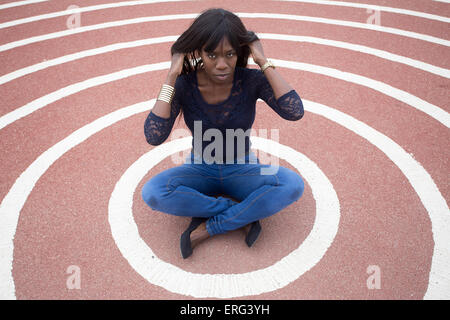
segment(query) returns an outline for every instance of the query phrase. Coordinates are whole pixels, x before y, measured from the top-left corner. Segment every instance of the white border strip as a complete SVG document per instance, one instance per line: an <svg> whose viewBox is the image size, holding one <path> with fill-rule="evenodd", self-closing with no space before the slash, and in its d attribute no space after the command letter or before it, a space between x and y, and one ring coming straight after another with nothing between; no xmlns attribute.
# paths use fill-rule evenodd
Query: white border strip
<svg viewBox="0 0 450 320"><path fill-rule="evenodd" d="M444 16L440 16L432 14L416 11L406 9L390 7L368 4L350 2L338 1L312 0L273 0L275 1L288 2L309 3L323 5L342 6L347 7L368 9L393 13L406 15L438 21L443 22L450 23L450 18Z"/></svg>
<svg viewBox="0 0 450 320"><path fill-rule="evenodd" d="M383 59L402 64L440 76L445 77L450 79L450 70L416 60L369 47L350 43L319 38L315 37L301 36L295 36L283 34L257 33L258 37L262 39L280 40L312 43L340 48L376 56ZM0 85L32 73L54 66L59 65L82 58L101 54L123 49L132 48L158 43L173 42L180 36L177 35L173 36L167 36L119 43L78 52L42 62L13 71L0 77Z"/></svg>
<svg viewBox="0 0 450 320"><path fill-rule="evenodd" d="M449 47L450 41L443 39L423 34L387 27L370 24L355 22L313 17L283 14L261 13L236 13L240 18L260 19L274 19L313 22L354 28L358 28L398 35ZM192 14L182 14L144 17L115 21L69 29L19 40L0 45L0 52L2 52L30 44L52 39L68 36L85 32L134 24L144 23L158 21L165 21L185 19L195 19L199 14L196 13Z"/></svg>
<svg viewBox="0 0 450 320"><path fill-rule="evenodd" d="M450 114L444 110L409 93L386 84L382 82L358 75L331 68L285 60L272 59L278 66L315 73L335 78L370 88L400 101L425 113L449 128L450 126ZM85 89L97 86L131 76L151 71L167 69L170 67L170 61L160 63L152 64L126 69L116 72L88 79L84 81L73 84L57 90L32 101L0 117L0 130L12 123L58 100ZM254 64L254 62L250 57L249 64Z"/></svg>
<svg viewBox="0 0 450 320"><path fill-rule="evenodd" d="M0 4L0 10L5 9L21 6L23 6L31 4L39 3L43 2L47 2L49 0L26 0L24 1L18 1L2 4Z"/></svg>

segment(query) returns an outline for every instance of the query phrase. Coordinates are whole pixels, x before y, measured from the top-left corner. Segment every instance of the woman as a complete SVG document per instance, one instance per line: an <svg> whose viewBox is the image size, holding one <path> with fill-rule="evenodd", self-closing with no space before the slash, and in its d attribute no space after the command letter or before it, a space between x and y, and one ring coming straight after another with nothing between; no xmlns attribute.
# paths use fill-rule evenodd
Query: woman
<svg viewBox="0 0 450 320"><path fill-rule="evenodd" d="M298 200L303 193L304 186L302 178L292 170L279 166L275 174L262 174L267 165L262 165L250 149L249 135L241 132L248 132L254 122L256 101L260 97L282 118L293 121L302 118L304 112L302 102L295 90L288 84L265 57L261 43L255 33L247 30L240 19L231 12L221 9L209 9L201 14L171 47L171 67L155 104L144 124L146 140L150 145L159 145L167 139L178 115L183 113L186 124L193 134L193 148L185 163L157 174L146 183L142 190L143 199L152 209L179 216L192 217L192 221L179 240L182 257L186 258L192 254L192 248L208 237L243 227L247 230L246 241L249 248L259 235L261 228L258 220L272 215ZM246 68L249 54L262 70ZM229 135L230 131L242 134ZM235 144L235 137L239 143Z"/></svg>

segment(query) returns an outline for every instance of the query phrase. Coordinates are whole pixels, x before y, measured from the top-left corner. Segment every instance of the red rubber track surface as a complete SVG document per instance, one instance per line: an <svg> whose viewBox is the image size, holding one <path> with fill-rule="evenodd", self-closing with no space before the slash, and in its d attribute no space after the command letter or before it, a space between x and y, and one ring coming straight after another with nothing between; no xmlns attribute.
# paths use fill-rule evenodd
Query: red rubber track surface
<svg viewBox="0 0 450 320"><path fill-rule="evenodd" d="M279 129L279 142L300 152L316 163L332 184L339 200L340 218L336 236L321 260L297 279L279 289L243 297L250 299L423 299L428 287L433 256L434 242L430 217L414 188L396 164L379 149L365 139L335 122L308 110L298 122L284 121L263 102L258 102L254 129ZM194 299L191 295L175 293L144 279L128 262L117 247L108 220L108 203L117 181L138 158L153 148L144 141L143 125L148 112L142 112L120 121L98 132L63 155L38 180L20 212L13 243L12 275L16 299ZM300 246L313 228L316 215L316 202L309 182L305 181L305 192L301 199L279 213L262 221L262 234L253 247L247 249L241 230L214 237L198 247L189 259L182 260L179 250L179 238L189 219L171 216L152 210L142 201L140 190L148 178L175 165L168 156L144 176L134 194L133 215L141 237L158 258L188 272L206 274L238 274L269 267ZM450 195L449 172L449 129L434 118L388 95L362 85L307 71L278 67L279 71L303 99L322 104L351 116L390 138L414 158L431 177L447 204ZM130 105L156 98L168 70L159 70L131 76L77 92L56 101L0 129L1 170L0 199L4 199L20 175L44 152L77 130L103 116ZM449 78L371 55L346 49L304 42L262 39L265 54L268 58L299 62L336 69L379 81L406 92L449 112ZM113 51L72 61L31 73L0 85L0 117L50 93L88 79L147 64L170 61L170 42ZM447 46L383 32L314 22L277 19L241 18L247 28L256 32L315 37L363 45L420 61L446 69L450 68L450 52ZM299 15L365 23L370 14L365 9L296 2L223 0L225 1L169 2L107 9L81 13L81 26L148 16L198 13L210 7L222 7L232 11ZM188 27L192 19L148 22L98 30L42 41L0 52L0 74L5 75L19 69L69 54L117 43L180 34ZM401 14L381 12L381 25L450 40L448 23ZM0 29L0 45L35 36L66 30L67 15ZM60 0L40 3L0 10L0 23L67 9L73 1ZM450 4L432 1L410 0L385 1L351 1L400 8L450 17ZM66 269L73 264L81 269L81 289L68 289ZM369 290L367 268L372 265L380 266L382 288ZM82 8L113 1L82 1ZM281 160L280 165L296 170L289 161ZM181 120L174 128L187 128Z"/></svg>

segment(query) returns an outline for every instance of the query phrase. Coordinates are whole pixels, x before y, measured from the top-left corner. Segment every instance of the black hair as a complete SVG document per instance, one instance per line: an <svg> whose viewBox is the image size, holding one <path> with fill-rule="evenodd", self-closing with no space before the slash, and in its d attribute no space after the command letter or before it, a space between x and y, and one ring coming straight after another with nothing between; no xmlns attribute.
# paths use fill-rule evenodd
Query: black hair
<svg viewBox="0 0 450 320"><path fill-rule="evenodd" d="M180 53L185 53L182 74L186 74L197 69L202 62L201 59L196 59L194 55L195 50L201 51L203 49L207 52L212 52L219 44L225 36L233 48L236 52L238 58L236 66L246 68L251 51L248 45L252 42L259 39L253 31L248 31L238 16L231 12L220 8L211 8L201 13L194 21L191 25L176 41L171 48L171 54Z"/></svg>
<svg viewBox="0 0 450 320"><path fill-rule="evenodd" d="M236 52L237 58L236 66L244 68L247 66L249 56L251 52L249 44L259 39L253 31L248 31L238 16L231 12L221 8L211 8L201 13L193 22L187 30L180 35L171 48L171 55L178 53L184 53L185 55L181 74L187 74L198 69L203 63L200 58L195 57L194 53L203 49L207 52L211 52L217 47L225 36L233 48ZM182 107L179 116L179 120L181 119L183 112Z"/></svg>

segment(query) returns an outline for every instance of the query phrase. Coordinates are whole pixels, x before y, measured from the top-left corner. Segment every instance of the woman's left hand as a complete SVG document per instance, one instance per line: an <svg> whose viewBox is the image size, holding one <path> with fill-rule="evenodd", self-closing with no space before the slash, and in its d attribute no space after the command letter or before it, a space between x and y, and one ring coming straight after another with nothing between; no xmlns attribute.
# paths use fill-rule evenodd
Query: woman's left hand
<svg viewBox="0 0 450 320"><path fill-rule="evenodd" d="M260 41L261 40L258 40L251 42L249 45L254 62L260 66L262 66L267 60L267 59L264 54L262 45Z"/></svg>

